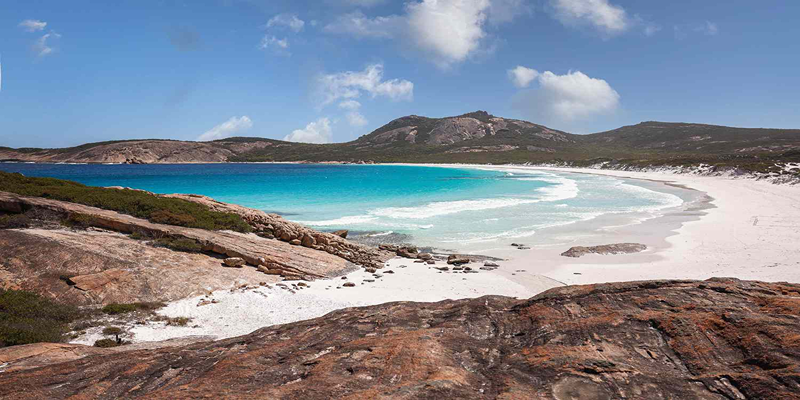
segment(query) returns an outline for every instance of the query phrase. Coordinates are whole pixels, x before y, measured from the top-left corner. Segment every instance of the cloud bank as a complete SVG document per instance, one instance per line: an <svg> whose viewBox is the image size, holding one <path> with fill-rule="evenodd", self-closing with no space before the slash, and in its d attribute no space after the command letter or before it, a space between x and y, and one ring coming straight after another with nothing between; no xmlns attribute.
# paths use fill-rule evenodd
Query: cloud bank
<svg viewBox="0 0 800 400"><path fill-rule="evenodd" d="M620 102L620 95L604 80L590 77L579 71L570 71L562 76L549 71L540 74L535 70L524 67L525 79L536 76L528 81L528 85L519 86L518 76L512 72L521 68L519 67L509 71L509 77L512 82L519 87L526 87L535 80L539 87L519 93L515 100L515 106L529 117L550 122L571 122L598 116L611 114L619 108Z"/></svg>
<svg viewBox="0 0 800 400"><path fill-rule="evenodd" d="M295 130L290 134L284 137L283 140L292 142L311 143L319 144L330 143L332 139L332 132L330 120L327 118L321 118L316 121L310 123L303 129L299 129Z"/></svg>
<svg viewBox="0 0 800 400"><path fill-rule="evenodd" d="M234 136L243 132L245 132L252 128L253 124L252 120L248 116L234 117L214 127L197 138L197 141L209 141L222 139Z"/></svg>

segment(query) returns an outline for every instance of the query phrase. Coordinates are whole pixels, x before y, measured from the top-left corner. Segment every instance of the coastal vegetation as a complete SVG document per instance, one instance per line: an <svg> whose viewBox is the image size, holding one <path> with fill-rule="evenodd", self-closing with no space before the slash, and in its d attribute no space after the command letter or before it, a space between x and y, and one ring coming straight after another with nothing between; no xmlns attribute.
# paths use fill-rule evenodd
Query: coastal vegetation
<svg viewBox="0 0 800 400"><path fill-rule="evenodd" d="M65 334L69 331L69 324L82 317L82 313L74 306L59 303L31 292L19 290L6 290L0 289L0 347L43 342L63 342Z"/></svg>
<svg viewBox="0 0 800 400"><path fill-rule="evenodd" d="M51 178L28 177L18 174L0 172L0 190L26 196L38 197L71 202L113 211L145 219L156 223L211 230L230 230L240 232L248 232L252 229L240 216L230 213L213 211L204 205L180 199L162 197L148 192L137 190L93 187L70 181ZM83 227L91 225L90 216L70 215L65 222L69 225ZM20 224L24 223L19 216L7 216L0 219L0 226Z"/></svg>

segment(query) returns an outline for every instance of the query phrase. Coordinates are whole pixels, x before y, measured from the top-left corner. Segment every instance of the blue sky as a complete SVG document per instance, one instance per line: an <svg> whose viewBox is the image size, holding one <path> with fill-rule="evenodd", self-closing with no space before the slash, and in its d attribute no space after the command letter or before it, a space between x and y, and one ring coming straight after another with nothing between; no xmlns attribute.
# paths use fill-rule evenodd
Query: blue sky
<svg viewBox="0 0 800 400"><path fill-rule="evenodd" d="M227 0L185 1L160 0L81 1L3 0L0 4L0 53L2 57L2 88L0 92L0 147L60 147L96 141L136 138L209 139L238 135L316 142L350 141L400 116L413 114L437 117L455 115L480 109L499 116L524 119L575 133L597 132L647 120L696 122L753 127L800 128L800 23L800 1L705 0L701 1L564 0L324 0L311 1Z"/></svg>

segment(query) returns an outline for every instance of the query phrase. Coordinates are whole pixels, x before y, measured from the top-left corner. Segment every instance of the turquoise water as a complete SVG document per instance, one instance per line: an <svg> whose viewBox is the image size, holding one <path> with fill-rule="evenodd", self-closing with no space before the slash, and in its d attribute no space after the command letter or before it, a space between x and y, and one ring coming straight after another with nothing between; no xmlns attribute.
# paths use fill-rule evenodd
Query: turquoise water
<svg viewBox="0 0 800 400"><path fill-rule="evenodd" d="M488 249L537 235L546 235L549 228L585 221L606 214L654 215L662 210L680 205L683 201L675 195L654 190L621 179L588 175L553 173L510 168L499 170L405 166L276 164L118 165L89 165L13 164L0 164L0 170L22 173L29 176L46 176L72 180L95 186L124 186L160 193L193 193L207 195L219 200L282 214L287 218L320 229L348 229L361 232L377 241L383 239L408 241L418 245L460 250L468 248L472 250Z"/></svg>

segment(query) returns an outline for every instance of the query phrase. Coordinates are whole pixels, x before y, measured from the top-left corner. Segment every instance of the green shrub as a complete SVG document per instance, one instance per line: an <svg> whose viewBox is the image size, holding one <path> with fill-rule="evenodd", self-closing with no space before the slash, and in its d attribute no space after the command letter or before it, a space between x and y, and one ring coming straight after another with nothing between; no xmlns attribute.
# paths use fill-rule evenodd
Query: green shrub
<svg viewBox="0 0 800 400"><path fill-rule="evenodd" d="M105 338L107 339L101 339L96 341L94 344L95 347L104 348L108 348L117 347L125 343L121 342L117 342L117 341L113 339L109 339Z"/></svg>
<svg viewBox="0 0 800 400"><path fill-rule="evenodd" d="M20 174L0 172L0 190L26 196L40 197L77 203L114 211L159 223L212 230L231 230L241 232L251 232L251 227L239 215L228 213L213 211L204 205L181 199L162 197L138 190L92 187L69 181L50 178L42 178L26 177ZM82 224L90 221L77 217L68 219L70 223Z"/></svg>
<svg viewBox="0 0 800 400"><path fill-rule="evenodd" d="M11 214L13 215L0 216L0 229L15 229L28 228L31 222L30 218L23 214Z"/></svg>
<svg viewBox="0 0 800 400"><path fill-rule="evenodd" d="M123 333L122 329L118 327L108 326L110 327L105 327L102 332L103 335L110 336L117 336Z"/></svg>
<svg viewBox="0 0 800 400"><path fill-rule="evenodd" d="M185 252L196 253L202 251L202 245L195 240L186 238L181 238L177 239L171 238L163 238L155 240L155 245L168 248L172 250Z"/></svg>
<svg viewBox="0 0 800 400"><path fill-rule="evenodd" d="M72 306L58 303L33 293L24 291L0 289L0 347L42 342L61 342L68 329L69 324L80 317L78 309Z"/></svg>
<svg viewBox="0 0 800 400"><path fill-rule="evenodd" d="M140 302L136 303L111 303L103 307L101 311L106 314L115 315L128 313L136 311L152 311L164 307L165 303L155 302Z"/></svg>
<svg viewBox="0 0 800 400"><path fill-rule="evenodd" d="M62 224L66 226L75 228L84 229L94 226L96 223L94 217L88 215L80 214L70 214L67 218L62 221Z"/></svg>

